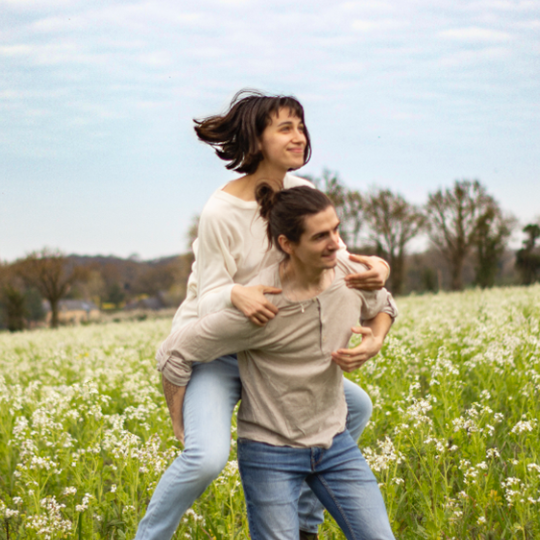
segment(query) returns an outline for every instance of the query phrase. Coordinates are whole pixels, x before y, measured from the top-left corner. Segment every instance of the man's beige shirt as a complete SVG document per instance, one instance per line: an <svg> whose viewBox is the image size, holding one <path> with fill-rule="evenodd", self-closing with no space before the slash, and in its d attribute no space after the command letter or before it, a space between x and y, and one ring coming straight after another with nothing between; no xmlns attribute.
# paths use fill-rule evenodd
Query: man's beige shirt
<svg viewBox="0 0 540 540"><path fill-rule="evenodd" d="M315 298L300 302L289 301L283 294L268 295L269 300L279 309L277 316L263 327L255 326L237 309L228 309L207 315L172 332L157 352L158 368L171 383L183 386L187 384L191 371L191 361L208 362L223 355L237 352L242 383L242 400L238 415L238 437L245 438L277 446L308 447L331 447L333 436L345 430L347 409L343 389L343 374L341 368L331 360L331 352L347 346L352 334L351 327L357 325L359 318L367 321L383 311L395 319L398 311L391 296L385 289L371 292L346 288L344 280L345 275L365 270L364 266L348 260L347 252L339 254L334 279L330 286ZM282 288L279 273L279 265L275 264L263 270L249 285L262 284Z"/></svg>

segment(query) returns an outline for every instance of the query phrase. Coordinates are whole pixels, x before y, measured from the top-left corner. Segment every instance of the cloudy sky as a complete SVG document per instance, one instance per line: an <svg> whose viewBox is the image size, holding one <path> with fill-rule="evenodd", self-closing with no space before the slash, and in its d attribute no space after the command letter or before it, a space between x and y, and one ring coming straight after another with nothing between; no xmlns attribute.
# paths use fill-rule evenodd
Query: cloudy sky
<svg viewBox="0 0 540 540"><path fill-rule="evenodd" d="M237 90L246 87L296 95L303 102L314 148L313 160L300 172L319 175L325 167L337 171L348 186L364 190L371 186L389 187L416 203L424 203L428 193L462 178L479 179L507 210L526 223L540 214L540 0L383 0L341 1L224 0L170 1L0 0L0 260L11 260L47 245L70 253L131 255L149 258L185 252L187 228L213 191L234 176L194 135L191 120L222 111Z"/></svg>

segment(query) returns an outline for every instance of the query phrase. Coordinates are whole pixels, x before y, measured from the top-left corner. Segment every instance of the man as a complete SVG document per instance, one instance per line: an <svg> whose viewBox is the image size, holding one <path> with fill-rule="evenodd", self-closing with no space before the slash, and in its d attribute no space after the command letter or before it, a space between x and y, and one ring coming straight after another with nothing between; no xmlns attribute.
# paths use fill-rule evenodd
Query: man
<svg viewBox="0 0 540 540"><path fill-rule="evenodd" d="M268 220L269 239L286 256L283 261L262 271L254 284L263 283L283 290L271 299L279 310L277 316L263 327L256 326L236 310L230 309L208 315L173 332L160 348L157 357L176 434L182 433L179 412L184 388L188 381L192 361L209 361L218 356L237 351L243 388L241 405L238 415L238 454L252 538L297 539L299 534L297 504L304 479L336 520L348 538L393 539L382 497L375 479L357 446L345 429L347 410L343 392L342 367L350 371L378 352L397 312L387 290L368 292L347 288L344 277L359 271L359 265L348 260L346 253L339 250L339 221L330 200L319 191L304 186L275 193L262 186L257 193L262 215ZM354 349L346 349L352 330L363 334L362 344ZM361 315L365 328L352 328Z"/></svg>

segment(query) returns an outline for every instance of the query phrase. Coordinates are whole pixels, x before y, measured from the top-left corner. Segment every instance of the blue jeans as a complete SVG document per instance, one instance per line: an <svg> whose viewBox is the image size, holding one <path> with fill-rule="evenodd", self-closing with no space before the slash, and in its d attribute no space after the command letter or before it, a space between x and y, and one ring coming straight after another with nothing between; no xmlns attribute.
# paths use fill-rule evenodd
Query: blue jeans
<svg viewBox="0 0 540 540"><path fill-rule="evenodd" d="M136 540L171 540L183 514L221 472L227 463L230 450L231 418L235 407L241 396L241 385L236 355L222 357L209 363L194 364L191 378L186 390L183 412L185 435L184 451L163 474L154 492L145 516L139 524ZM372 406L369 396L355 384L345 379L345 393L349 410L347 428L356 441L370 418ZM300 528L308 532L316 532L319 524L323 522L323 508L306 484L303 489L298 508Z"/></svg>
<svg viewBox="0 0 540 540"><path fill-rule="evenodd" d="M334 518L348 539L361 540L394 540L383 499L378 486L377 481L357 446L347 431L335 436L331 447L327 449L317 447L303 448L279 447L245 439L238 440L238 461L246 500L251 540L299 540L298 500L302 485L305 481Z"/></svg>

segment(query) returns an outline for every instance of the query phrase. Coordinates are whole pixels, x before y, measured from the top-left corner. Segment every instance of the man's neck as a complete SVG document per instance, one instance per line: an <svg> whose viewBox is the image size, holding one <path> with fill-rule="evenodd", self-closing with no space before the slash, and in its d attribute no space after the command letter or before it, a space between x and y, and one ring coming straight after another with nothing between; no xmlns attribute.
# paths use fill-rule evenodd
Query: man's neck
<svg viewBox="0 0 540 540"><path fill-rule="evenodd" d="M310 299L318 295L330 286L333 281L335 274L334 269L315 269L306 267L293 259L289 258L282 262L279 267L280 277L284 294L289 300L296 301L301 301Z"/></svg>

